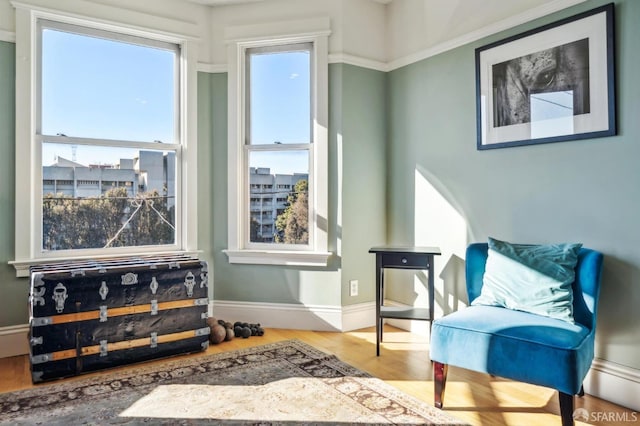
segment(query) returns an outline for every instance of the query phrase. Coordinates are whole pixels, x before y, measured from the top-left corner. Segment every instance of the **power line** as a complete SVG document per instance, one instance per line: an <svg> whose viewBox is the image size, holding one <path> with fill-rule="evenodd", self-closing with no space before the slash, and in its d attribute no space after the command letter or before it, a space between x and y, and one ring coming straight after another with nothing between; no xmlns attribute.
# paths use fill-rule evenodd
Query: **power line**
<svg viewBox="0 0 640 426"><path fill-rule="evenodd" d="M175 226L166 220L166 219L154 206L153 199L165 198L167 197L138 197L131 199L130 204L137 207L125 222L124 222L122 226L111 239L107 242L103 248L107 248L111 243L117 239L117 238L133 219L140 209L145 205L149 207L159 216L161 220L169 226L175 231Z"/></svg>

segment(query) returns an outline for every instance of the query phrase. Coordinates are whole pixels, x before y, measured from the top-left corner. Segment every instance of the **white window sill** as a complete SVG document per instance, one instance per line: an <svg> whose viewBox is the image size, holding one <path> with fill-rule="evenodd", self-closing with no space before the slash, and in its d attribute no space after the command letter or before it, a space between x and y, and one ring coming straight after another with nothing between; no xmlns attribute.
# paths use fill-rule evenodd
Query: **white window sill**
<svg viewBox="0 0 640 426"><path fill-rule="evenodd" d="M46 264L88 260L105 260L118 258L135 257L143 257L157 255L173 255L194 256L198 256L200 252L198 251L172 251L168 252L155 252L133 253L115 255L101 256L81 256L52 258L45 258L21 260L9 261L8 263L14 267L16 271L16 277L30 277L30 267Z"/></svg>
<svg viewBox="0 0 640 426"><path fill-rule="evenodd" d="M276 265L291 266L301 266L326 267L328 263L328 259L333 253L329 252L303 251L257 250L234 250L228 249L223 251L228 257L229 263L242 264Z"/></svg>

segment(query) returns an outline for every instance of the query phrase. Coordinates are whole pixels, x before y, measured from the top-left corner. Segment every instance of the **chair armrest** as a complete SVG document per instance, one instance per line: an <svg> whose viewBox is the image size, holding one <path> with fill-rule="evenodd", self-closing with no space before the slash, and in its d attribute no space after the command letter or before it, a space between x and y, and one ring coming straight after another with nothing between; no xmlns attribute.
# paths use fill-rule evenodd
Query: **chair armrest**
<svg viewBox="0 0 640 426"><path fill-rule="evenodd" d="M488 243L473 243L468 246L466 253L465 267L466 269L466 282L468 298L469 304L480 295L481 290L483 283L483 279L488 253Z"/></svg>

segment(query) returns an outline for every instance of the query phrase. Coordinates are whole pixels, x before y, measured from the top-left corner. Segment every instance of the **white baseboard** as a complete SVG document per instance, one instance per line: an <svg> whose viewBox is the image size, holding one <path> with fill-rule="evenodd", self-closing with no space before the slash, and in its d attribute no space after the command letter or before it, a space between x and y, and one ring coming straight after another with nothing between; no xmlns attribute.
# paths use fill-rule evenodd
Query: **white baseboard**
<svg viewBox="0 0 640 426"><path fill-rule="evenodd" d="M232 322L239 321L251 323L260 323L263 327L323 331L337 331L344 332L375 325L375 302L344 306L330 306L271 303L241 302L214 300L210 305L210 313L213 317Z"/></svg>
<svg viewBox="0 0 640 426"><path fill-rule="evenodd" d="M584 381L584 388L586 393L636 411L640 413L640 400L637 395L640 395L640 370L628 367L605 360L596 358L593 362L591 368Z"/></svg>
<svg viewBox="0 0 640 426"><path fill-rule="evenodd" d="M10 357L27 354L29 353L29 343L28 338L29 326L26 324L22 325L0 327L0 358Z"/></svg>
<svg viewBox="0 0 640 426"><path fill-rule="evenodd" d="M375 306L375 302L367 302L358 304L343 306L342 309L342 331L346 332L375 326L375 314L376 310Z"/></svg>

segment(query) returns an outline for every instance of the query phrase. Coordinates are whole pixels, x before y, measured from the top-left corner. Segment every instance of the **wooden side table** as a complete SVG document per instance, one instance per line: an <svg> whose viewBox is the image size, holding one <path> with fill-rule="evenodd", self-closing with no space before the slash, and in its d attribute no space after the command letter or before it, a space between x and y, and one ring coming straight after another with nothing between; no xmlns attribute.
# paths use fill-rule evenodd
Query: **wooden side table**
<svg viewBox="0 0 640 426"><path fill-rule="evenodd" d="M380 343L383 337L383 322L385 318L419 320L426 320L432 323L434 307L434 270L433 261L435 255L441 255L440 249L436 247L390 246L370 248L369 253L376 254L376 356L380 355ZM405 269L426 270L428 275L428 286L429 308L399 307L384 306L384 272L385 268L396 269Z"/></svg>

